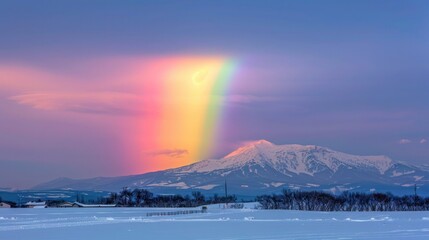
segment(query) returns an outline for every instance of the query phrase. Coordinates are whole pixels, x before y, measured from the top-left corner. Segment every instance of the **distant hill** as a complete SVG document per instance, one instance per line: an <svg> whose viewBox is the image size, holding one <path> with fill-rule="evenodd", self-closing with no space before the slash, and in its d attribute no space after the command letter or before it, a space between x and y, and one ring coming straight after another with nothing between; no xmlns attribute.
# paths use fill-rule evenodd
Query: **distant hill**
<svg viewBox="0 0 429 240"><path fill-rule="evenodd" d="M40 199L44 201L51 200L63 200L72 202L76 201L78 197L82 200L89 201L96 201L102 198L109 196L109 192L101 191L96 191L88 190L90 191L79 190L64 189L60 190L0 190L0 198L5 201L10 201L14 202L18 204L23 204L30 201L36 201Z"/></svg>
<svg viewBox="0 0 429 240"><path fill-rule="evenodd" d="M413 194L414 184L418 185L420 194L428 194L426 187L429 182L429 172L425 168L395 161L385 156L357 156L332 150L327 148L311 145L276 145L265 140L261 140L249 144L234 151L221 159L213 159L205 160L183 167L138 175L118 177L102 177L87 179L77 179L61 178L33 187L38 190L57 189L98 190L113 191L118 191L124 187L139 188L145 188L156 193L172 194L176 193L187 194L193 191L200 191L210 194L214 193L223 194L225 180L227 184L229 193L244 196L253 196L266 193L278 192L284 189L307 190L325 190L337 193L343 191L358 191L367 192L371 191L390 192L397 194Z"/></svg>

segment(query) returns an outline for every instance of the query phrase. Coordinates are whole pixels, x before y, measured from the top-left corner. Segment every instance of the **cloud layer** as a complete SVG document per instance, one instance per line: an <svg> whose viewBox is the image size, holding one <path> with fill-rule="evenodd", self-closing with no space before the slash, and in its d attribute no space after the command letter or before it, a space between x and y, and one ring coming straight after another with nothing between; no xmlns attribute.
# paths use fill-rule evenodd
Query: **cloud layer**
<svg viewBox="0 0 429 240"><path fill-rule="evenodd" d="M161 156L165 156L173 158L181 158L189 154L188 150L184 149L164 149L162 150L154 151L145 153L146 156L154 156L152 157Z"/></svg>
<svg viewBox="0 0 429 240"><path fill-rule="evenodd" d="M410 144L412 141L409 139L400 139L399 142L399 144Z"/></svg>
<svg viewBox="0 0 429 240"><path fill-rule="evenodd" d="M55 93L32 93L13 96L10 99L20 104L29 106L36 109L52 111L67 111L83 113L104 114L140 114L144 111L137 106L144 100L139 96L131 93L113 92L89 92L83 93L75 92L77 93L69 92L57 92Z"/></svg>

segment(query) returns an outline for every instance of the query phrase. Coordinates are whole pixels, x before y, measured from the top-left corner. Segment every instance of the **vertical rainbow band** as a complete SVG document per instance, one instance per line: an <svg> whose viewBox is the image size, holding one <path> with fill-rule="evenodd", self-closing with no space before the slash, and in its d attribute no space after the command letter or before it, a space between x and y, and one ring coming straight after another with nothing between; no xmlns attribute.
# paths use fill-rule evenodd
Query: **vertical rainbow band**
<svg viewBox="0 0 429 240"><path fill-rule="evenodd" d="M213 156L213 152L216 147L221 129L220 130L223 120L223 111L222 111L225 107L225 103L232 78L236 70L238 63L234 60L227 60L222 66L218 73L216 78L212 87L210 98L204 118L201 140L201 144L200 149L198 156L199 160L201 160L211 156Z"/></svg>
<svg viewBox="0 0 429 240"><path fill-rule="evenodd" d="M213 156L213 152L216 148L222 127L223 114L228 93L232 80L233 75L237 68L236 61L218 57L205 57L181 56L154 59L142 67L138 76L148 80L142 81L144 95L148 96L143 107L147 113L141 120L140 141L143 161L137 164L143 169L157 170L181 166L196 162Z"/></svg>

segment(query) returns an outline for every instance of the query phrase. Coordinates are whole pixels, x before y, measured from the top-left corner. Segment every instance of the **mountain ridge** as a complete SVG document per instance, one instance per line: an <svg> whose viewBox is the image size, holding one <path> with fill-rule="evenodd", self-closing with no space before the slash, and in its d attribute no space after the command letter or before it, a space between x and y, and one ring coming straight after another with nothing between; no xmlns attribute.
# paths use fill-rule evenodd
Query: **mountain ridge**
<svg viewBox="0 0 429 240"><path fill-rule="evenodd" d="M276 145L265 140L259 140L242 147L241 147L220 159L210 159L202 161L189 165L188 166L194 166L203 165L203 163L212 162L216 165L218 163L225 163L222 165L217 167L226 168L230 165L245 163L256 158L260 158L260 162L262 161L276 165L281 164L281 161L273 152L277 153L282 151L292 153L309 152L320 151L324 154L336 153L338 160L337 164L341 164L358 165L358 164L371 166L377 168L382 174L390 167L393 160L383 155L373 156L360 156L348 154L332 150L328 148L312 145L300 145L296 144ZM299 165L294 169L289 168L289 170L294 170L295 173L305 173L309 174L310 172L303 169L298 169L304 167L300 161L295 163ZM336 171L338 166L333 165L333 163L328 161L329 162L324 162L331 170ZM200 171L212 171L217 169L216 166L211 166L213 167L204 170L200 169ZM263 160L266 159L274 160L274 162L268 162ZM350 160L346 163L344 159ZM186 166L178 168L186 168Z"/></svg>
<svg viewBox="0 0 429 240"><path fill-rule="evenodd" d="M314 145L301 145L297 144L277 145L265 140L259 140L247 144L219 159L207 159L182 167L129 176L113 177L102 177L87 179L74 179L60 178L34 187L33 189L53 189L66 188L70 189L119 191L122 187L141 188L146 188L158 193L188 193L196 190L222 194L223 184L226 178L230 189L236 193L254 195L279 191L284 188L304 190L355 191L370 191L381 187L388 190L397 189L406 191L415 184L424 185L428 184L429 172L423 170L416 166L395 161L384 155L374 156L359 156L345 153Z"/></svg>

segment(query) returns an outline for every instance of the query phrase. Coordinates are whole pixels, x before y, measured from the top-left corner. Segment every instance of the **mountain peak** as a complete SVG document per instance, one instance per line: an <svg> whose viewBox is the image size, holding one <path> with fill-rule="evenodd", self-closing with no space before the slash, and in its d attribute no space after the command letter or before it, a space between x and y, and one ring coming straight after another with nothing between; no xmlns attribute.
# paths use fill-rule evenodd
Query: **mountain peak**
<svg viewBox="0 0 429 240"><path fill-rule="evenodd" d="M271 145L269 146L273 145L274 145L274 144L266 140L262 139L260 140L259 140L251 142L250 143L249 145Z"/></svg>
<svg viewBox="0 0 429 240"><path fill-rule="evenodd" d="M228 158L239 155L243 153L256 148L256 149L270 147L275 146L277 146L272 143L266 140L260 139L262 140L252 141L248 142L243 146L230 153L226 156L223 158Z"/></svg>

